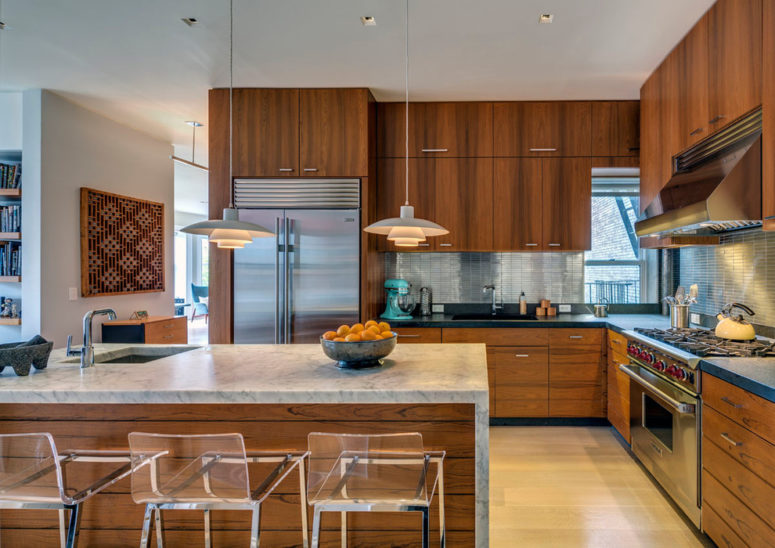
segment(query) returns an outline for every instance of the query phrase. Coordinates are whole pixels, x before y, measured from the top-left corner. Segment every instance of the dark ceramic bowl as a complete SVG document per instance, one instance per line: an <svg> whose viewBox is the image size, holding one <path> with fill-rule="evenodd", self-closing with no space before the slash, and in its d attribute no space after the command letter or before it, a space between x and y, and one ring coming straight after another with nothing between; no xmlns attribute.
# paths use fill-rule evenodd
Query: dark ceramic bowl
<svg viewBox="0 0 775 548"><path fill-rule="evenodd" d="M384 358L392 352L396 345L397 337L394 333L392 338L372 341L350 342L331 341L321 338L321 345L326 355L337 362L338 367L357 369L381 366Z"/></svg>

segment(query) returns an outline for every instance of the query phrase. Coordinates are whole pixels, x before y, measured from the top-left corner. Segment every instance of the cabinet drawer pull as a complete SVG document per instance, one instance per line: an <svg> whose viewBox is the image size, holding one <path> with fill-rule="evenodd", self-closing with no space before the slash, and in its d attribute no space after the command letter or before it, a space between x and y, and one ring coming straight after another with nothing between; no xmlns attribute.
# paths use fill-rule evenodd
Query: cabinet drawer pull
<svg viewBox="0 0 775 548"><path fill-rule="evenodd" d="M710 125L711 124L713 124L725 118L725 116L723 115L718 115L709 120Z"/></svg>
<svg viewBox="0 0 775 548"><path fill-rule="evenodd" d="M319 170L316 168L304 168L304 171L307 172L316 172Z"/></svg>
<svg viewBox="0 0 775 548"><path fill-rule="evenodd" d="M734 440L726 433L720 433L720 437L729 443L736 447L740 447L744 444L742 442L738 442Z"/></svg>
<svg viewBox="0 0 775 548"><path fill-rule="evenodd" d="M611 342L615 344L622 344L622 341L617 339L611 339Z"/></svg>
<svg viewBox="0 0 775 548"><path fill-rule="evenodd" d="M173 324L166 324L162 326L164 327L162 328L166 329L170 329L175 327L175 325Z"/></svg>
<svg viewBox="0 0 775 548"><path fill-rule="evenodd" d="M515 357L520 358L529 358L529 354L515 354Z"/></svg>
<svg viewBox="0 0 775 548"><path fill-rule="evenodd" d="M162 337L165 339L169 339L174 337L174 335L173 334L169 334Z"/></svg>
<svg viewBox="0 0 775 548"><path fill-rule="evenodd" d="M743 407L743 405L734 403L725 396L721 397L721 401L733 407L734 408L739 409Z"/></svg>
<svg viewBox="0 0 775 548"><path fill-rule="evenodd" d="M530 153L531 152L553 152L557 151L557 148L529 148Z"/></svg>
<svg viewBox="0 0 775 548"><path fill-rule="evenodd" d="M409 338L420 338L421 336L422 335L413 334L415 335L409 334L397 334L398 337Z"/></svg>
<svg viewBox="0 0 775 548"><path fill-rule="evenodd" d="M439 246L442 247L452 247L453 244L449 243L440 243Z"/></svg>
<svg viewBox="0 0 775 548"><path fill-rule="evenodd" d="M448 152L448 148L422 148L421 151L425 153L433 153L444 152Z"/></svg>
<svg viewBox="0 0 775 548"><path fill-rule="evenodd" d="M559 247L562 245L559 243L549 243L548 245L551 247Z"/></svg>
<svg viewBox="0 0 775 548"><path fill-rule="evenodd" d="M525 246L528 247L537 247L538 245L538 243L526 243Z"/></svg>
<svg viewBox="0 0 775 548"><path fill-rule="evenodd" d="M583 339L583 336L581 335L571 335L570 334L569 339Z"/></svg>
<svg viewBox="0 0 775 548"><path fill-rule="evenodd" d="M431 245L428 243L418 243L418 247L428 247Z"/></svg>
<svg viewBox="0 0 775 548"><path fill-rule="evenodd" d="M279 168L279 170L277 171L284 172L291 172L295 170L292 168Z"/></svg>

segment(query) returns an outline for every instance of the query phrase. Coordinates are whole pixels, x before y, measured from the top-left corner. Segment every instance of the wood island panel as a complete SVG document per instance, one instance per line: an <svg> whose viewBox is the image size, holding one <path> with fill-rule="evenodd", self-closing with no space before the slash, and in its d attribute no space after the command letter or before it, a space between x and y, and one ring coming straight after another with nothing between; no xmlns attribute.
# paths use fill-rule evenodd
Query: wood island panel
<svg viewBox="0 0 775 548"><path fill-rule="evenodd" d="M475 429L473 404L44 404L0 404L0 432L51 432L60 449L127 449L127 434L133 431L199 434L221 432L241 432L245 437L247 450L306 450L307 434L314 431L354 433L422 432L427 450L447 450L445 465L445 507L449 546L473 546L475 525ZM132 501L129 477L84 503L80 546L136 546L139 542L143 508ZM297 545L301 542L298 474L294 472L267 501L262 510L262 545ZM389 545L420 546L420 515L354 514L349 521L349 542L353 545ZM21 547L56 543L58 522L56 511L0 511L0 544ZM165 529L169 545L197 544L202 542L203 515L195 511L164 511ZM212 513L213 538L223 545L241 544L249 539L250 512L221 511ZM321 546L339 545L339 517L329 515L324 518ZM106 471L90 468L72 474L69 479L75 483L85 482ZM438 504L435 500L431 512L431 523L438 524ZM431 540L438 539L437 527L432 525Z"/></svg>

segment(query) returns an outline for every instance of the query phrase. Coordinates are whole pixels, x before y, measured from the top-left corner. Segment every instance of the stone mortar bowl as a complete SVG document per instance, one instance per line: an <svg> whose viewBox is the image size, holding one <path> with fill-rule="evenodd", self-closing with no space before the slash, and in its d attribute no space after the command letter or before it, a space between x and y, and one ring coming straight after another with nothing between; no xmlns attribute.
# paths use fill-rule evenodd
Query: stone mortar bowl
<svg viewBox="0 0 775 548"><path fill-rule="evenodd" d="M384 364L382 360L392 352L396 345L397 337L394 333L392 338L372 341L350 342L333 341L320 338L321 345L325 354L330 358L336 361L338 367L343 368L356 369L378 367Z"/></svg>

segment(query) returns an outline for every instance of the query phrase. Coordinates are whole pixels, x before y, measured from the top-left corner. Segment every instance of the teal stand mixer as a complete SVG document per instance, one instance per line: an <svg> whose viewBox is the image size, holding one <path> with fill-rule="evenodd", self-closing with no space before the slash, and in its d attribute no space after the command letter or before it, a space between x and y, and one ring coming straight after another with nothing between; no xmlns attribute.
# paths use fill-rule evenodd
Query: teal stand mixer
<svg viewBox="0 0 775 548"><path fill-rule="evenodd" d="M414 299L410 292L411 285L408 281L401 279L387 279L384 286L387 291L387 303L385 312L379 317L390 320L404 320L412 318L411 313L415 305Z"/></svg>

